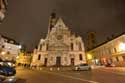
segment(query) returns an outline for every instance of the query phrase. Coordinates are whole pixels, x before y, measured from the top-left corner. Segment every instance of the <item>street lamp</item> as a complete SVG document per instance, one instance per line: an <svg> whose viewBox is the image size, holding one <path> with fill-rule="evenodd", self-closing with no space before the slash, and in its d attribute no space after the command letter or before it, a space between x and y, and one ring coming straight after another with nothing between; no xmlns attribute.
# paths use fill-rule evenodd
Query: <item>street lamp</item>
<svg viewBox="0 0 125 83"><path fill-rule="evenodd" d="M125 51L125 43L121 42L119 45L119 51Z"/></svg>
<svg viewBox="0 0 125 83"><path fill-rule="evenodd" d="M87 59L90 60L92 59L92 55L91 54L87 54Z"/></svg>
<svg viewBox="0 0 125 83"><path fill-rule="evenodd" d="M18 46L20 50L22 47L21 45Z"/></svg>
<svg viewBox="0 0 125 83"><path fill-rule="evenodd" d="M17 56L16 59L19 59L19 56Z"/></svg>
<svg viewBox="0 0 125 83"><path fill-rule="evenodd" d="M2 50L1 55L5 55L7 53L3 51Z"/></svg>

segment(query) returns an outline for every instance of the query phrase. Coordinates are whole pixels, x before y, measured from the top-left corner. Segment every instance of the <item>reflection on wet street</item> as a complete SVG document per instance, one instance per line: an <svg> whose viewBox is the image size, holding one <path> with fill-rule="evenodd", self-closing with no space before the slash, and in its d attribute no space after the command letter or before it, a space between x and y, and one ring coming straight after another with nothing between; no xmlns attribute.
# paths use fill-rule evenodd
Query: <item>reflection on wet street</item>
<svg viewBox="0 0 125 83"><path fill-rule="evenodd" d="M18 79L16 83L27 83L26 80L27 79Z"/></svg>
<svg viewBox="0 0 125 83"><path fill-rule="evenodd" d="M53 70L52 71L45 69L47 70L40 70L24 69L17 69L17 75L16 75L19 79L18 78L17 83L125 83L125 75L123 74L121 74L117 72L111 73L113 72L109 70L99 69L95 69L91 71L81 71L65 70L59 70L61 71Z"/></svg>

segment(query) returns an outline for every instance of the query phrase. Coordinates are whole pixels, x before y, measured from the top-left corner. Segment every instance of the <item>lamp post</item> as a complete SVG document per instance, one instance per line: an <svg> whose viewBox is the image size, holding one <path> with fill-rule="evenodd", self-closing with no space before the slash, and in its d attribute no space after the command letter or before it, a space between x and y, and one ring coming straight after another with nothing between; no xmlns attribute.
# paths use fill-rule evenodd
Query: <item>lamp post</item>
<svg viewBox="0 0 125 83"><path fill-rule="evenodd" d="M1 55L5 55L7 53L3 51L2 50Z"/></svg>
<svg viewBox="0 0 125 83"><path fill-rule="evenodd" d="M121 42L119 45L119 51L121 52L125 51L125 43Z"/></svg>
<svg viewBox="0 0 125 83"><path fill-rule="evenodd" d="M92 59L93 59L92 55L88 53L87 56L87 58L88 64L92 64Z"/></svg>

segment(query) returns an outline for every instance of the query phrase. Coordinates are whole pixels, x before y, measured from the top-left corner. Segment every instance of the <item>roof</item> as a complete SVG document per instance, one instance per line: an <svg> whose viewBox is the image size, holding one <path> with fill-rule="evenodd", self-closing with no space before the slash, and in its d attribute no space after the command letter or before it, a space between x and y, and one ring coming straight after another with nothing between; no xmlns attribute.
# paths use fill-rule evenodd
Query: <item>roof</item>
<svg viewBox="0 0 125 83"><path fill-rule="evenodd" d="M13 39L3 35L1 35L2 38L7 39L7 41L9 44L11 40L12 41L15 43L12 44L16 44L18 45L20 44L16 42L17 41Z"/></svg>
<svg viewBox="0 0 125 83"><path fill-rule="evenodd" d="M93 48L87 51L90 51L103 45L119 37L123 35L125 35L125 32L122 33L112 38L108 39L108 40L103 42L99 44Z"/></svg>

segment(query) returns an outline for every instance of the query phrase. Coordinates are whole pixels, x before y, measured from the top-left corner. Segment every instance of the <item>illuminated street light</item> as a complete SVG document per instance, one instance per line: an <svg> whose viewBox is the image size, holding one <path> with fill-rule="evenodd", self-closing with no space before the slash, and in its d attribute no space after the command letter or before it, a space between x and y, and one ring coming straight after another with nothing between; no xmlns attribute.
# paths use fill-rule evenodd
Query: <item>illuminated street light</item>
<svg viewBox="0 0 125 83"><path fill-rule="evenodd" d="M23 48L21 47L23 46L19 45L19 49Z"/></svg>
<svg viewBox="0 0 125 83"><path fill-rule="evenodd" d="M7 53L3 51L2 50L1 55L5 55Z"/></svg>
<svg viewBox="0 0 125 83"><path fill-rule="evenodd" d="M92 59L92 55L91 54L87 54L87 59L90 60Z"/></svg>
<svg viewBox="0 0 125 83"><path fill-rule="evenodd" d="M119 46L119 51L125 51L125 43L120 43Z"/></svg>
<svg viewBox="0 0 125 83"><path fill-rule="evenodd" d="M19 56L17 56L16 59L19 59Z"/></svg>

